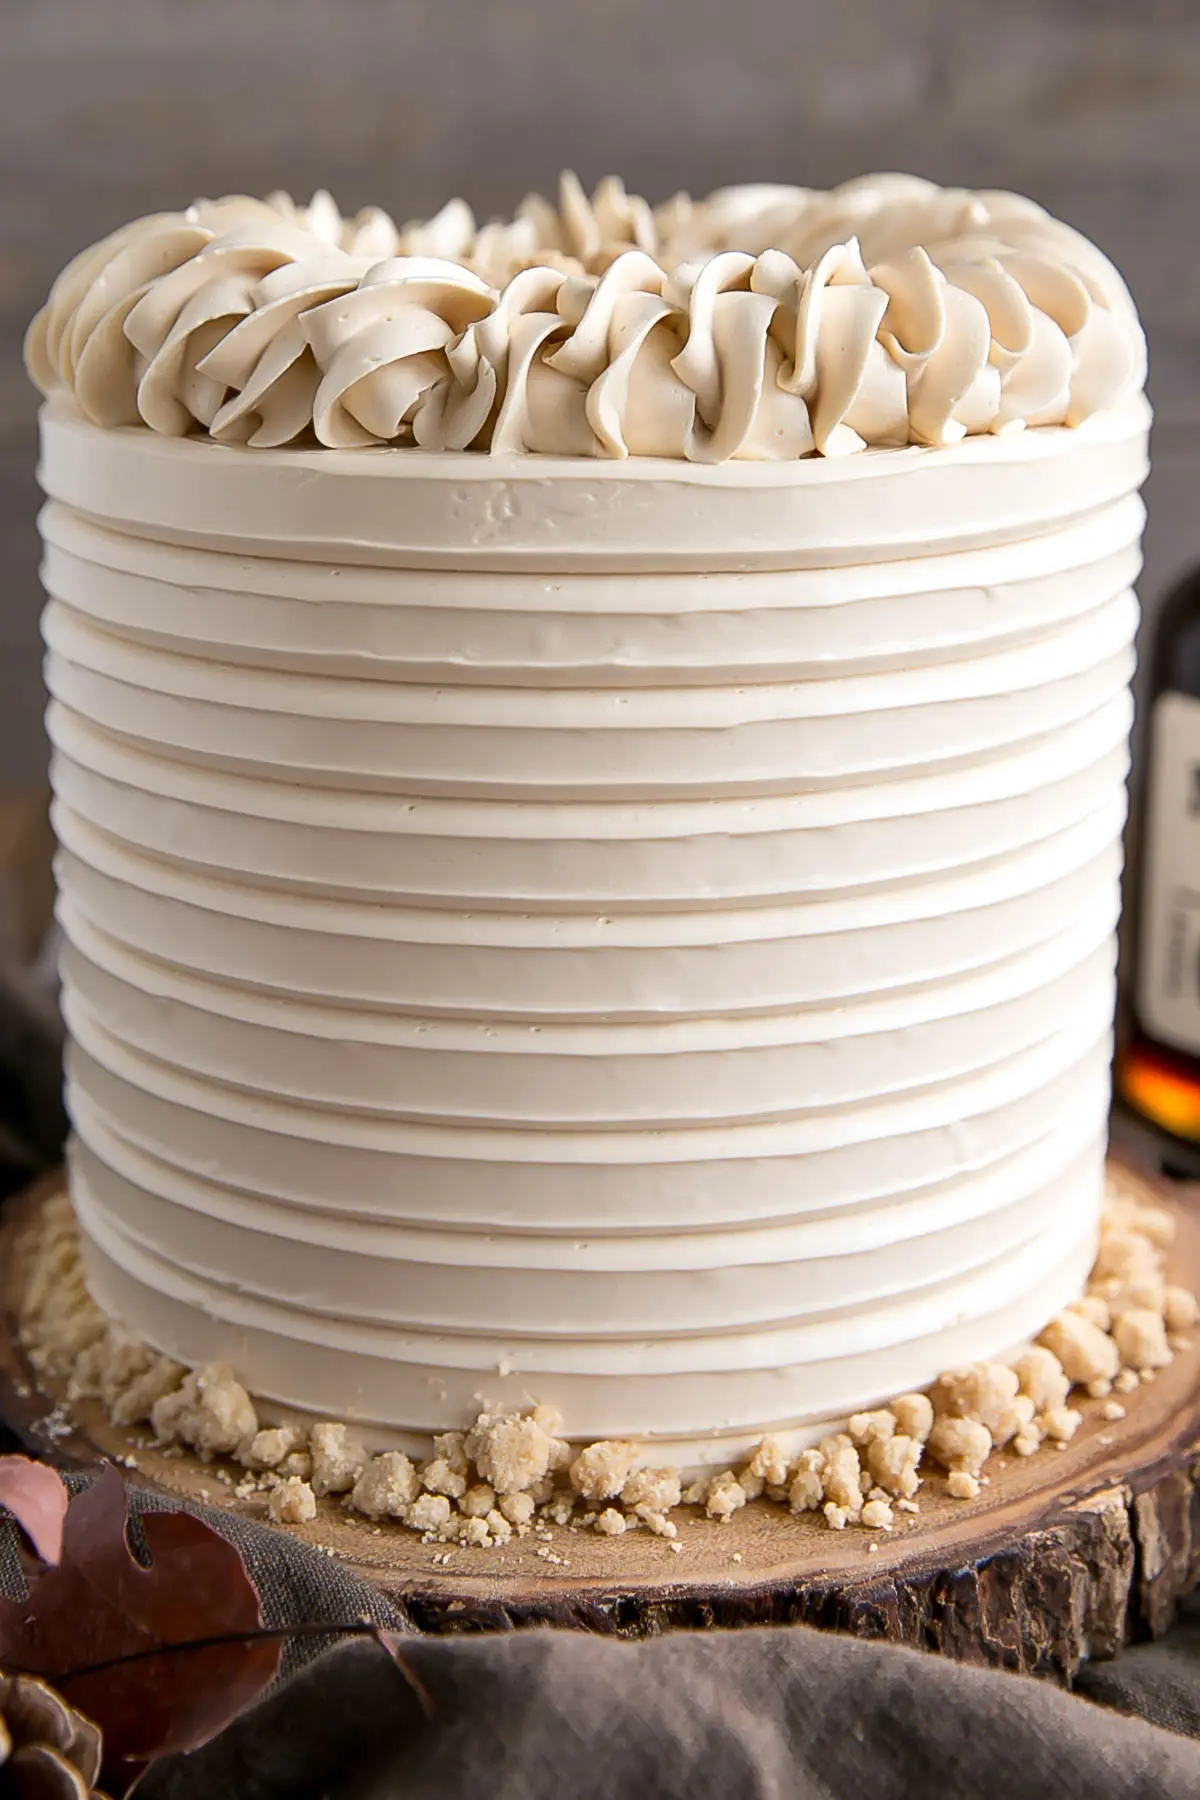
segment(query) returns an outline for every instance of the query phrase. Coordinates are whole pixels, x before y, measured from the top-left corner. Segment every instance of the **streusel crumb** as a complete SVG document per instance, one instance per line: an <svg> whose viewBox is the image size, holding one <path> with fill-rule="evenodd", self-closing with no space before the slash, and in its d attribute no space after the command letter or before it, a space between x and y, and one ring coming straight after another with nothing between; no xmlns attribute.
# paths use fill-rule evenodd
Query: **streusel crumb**
<svg viewBox="0 0 1200 1800"><path fill-rule="evenodd" d="M552 1406L540 1405L534 1407L530 1416L546 1433L550 1440L550 1452L548 1460L548 1473L557 1474L567 1469L574 1457L575 1452L570 1443L562 1437L563 1420L560 1412Z"/></svg>
<svg viewBox="0 0 1200 1800"><path fill-rule="evenodd" d="M854 1444L860 1448L875 1441L891 1439L897 1429L897 1417L892 1409L877 1409L877 1410L852 1414L848 1422L848 1434Z"/></svg>
<svg viewBox="0 0 1200 1800"><path fill-rule="evenodd" d="M1194 1295L1178 1285L1167 1285L1164 1289L1163 1319L1167 1332L1174 1333L1186 1331L1200 1321L1200 1308Z"/></svg>
<svg viewBox="0 0 1200 1800"><path fill-rule="evenodd" d="M657 1510L643 1501L634 1507L634 1516L654 1534L669 1539L677 1538L677 1527L665 1511Z"/></svg>
<svg viewBox="0 0 1200 1800"><path fill-rule="evenodd" d="M277 1469L295 1452L307 1451L308 1433L295 1424L263 1428L241 1441L235 1453L237 1461L247 1468L257 1471Z"/></svg>
<svg viewBox="0 0 1200 1800"><path fill-rule="evenodd" d="M736 1477L744 1492L747 1503L759 1499L766 1490L766 1484L762 1477L754 1472L748 1464L736 1470Z"/></svg>
<svg viewBox="0 0 1200 1800"><path fill-rule="evenodd" d="M421 1492L419 1475L411 1460L399 1451L386 1451L370 1459L360 1471L351 1490L350 1501L354 1509L370 1519L378 1519L386 1516L401 1519L407 1518L409 1508Z"/></svg>
<svg viewBox="0 0 1200 1800"><path fill-rule="evenodd" d="M746 1492L733 1472L728 1470L711 1479L705 1501L705 1509L709 1516L727 1524L735 1512L746 1505Z"/></svg>
<svg viewBox="0 0 1200 1800"><path fill-rule="evenodd" d="M536 1418L516 1414L498 1415L482 1414L465 1437L465 1453L474 1464L480 1479L488 1482L500 1496L532 1490L546 1477L553 1449L551 1437Z"/></svg>
<svg viewBox="0 0 1200 1800"><path fill-rule="evenodd" d="M788 1490L788 1504L793 1512L816 1511L823 1507L825 1497L823 1483L824 1459L819 1452L803 1452L797 1460L795 1473Z"/></svg>
<svg viewBox="0 0 1200 1800"><path fill-rule="evenodd" d="M1161 1252L1165 1252L1174 1241L1175 1223L1171 1215L1163 1209L1115 1188L1110 1180L1106 1185L1106 1193L1101 1225L1102 1237L1112 1233L1131 1231L1146 1239Z"/></svg>
<svg viewBox="0 0 1200 1800"><path fill-rule="evenodd" d="M636 1455L635 1445L626 1441L610 1440L592 1444L580 1453L570 1465L569 1474L572 1487L587 1500L602 1500L619 1496L630 1476Z"/></svg>
<svg viewBox="0 0 1200 1800"><path fill-rule="evenodd" d="M993 1446L1002 1447L1028 1422L1028 1417L1017 1403L1020 1377L1013 1368L995 1362L981 1362L943 1375L935 1384L932 1396L935 1413L977 1422L987 1429Z"/></svg>
<svg viewBox="0 0 1200 1800"><path fill-rule="evenodd" d="M1058 1358L1068 1379L1074 1383L1085 1384L1101 1377L1111 1379L1120 1367L1116 1343L1097 1326L1077 1313L1064 1310L1039 1335L1039 1344L1048 1349Z"/></svg>
<svg viewBox="0 0 1200 1800"><path fill-rule="evenodd" d="M1021 1393L1030 1400L1036 1413L1050 1407L1065 1404L1071 1384L1060 1360L1052 1350L1041 1344L1030 1348L1017 1358L1013 1366L1018 1377Z"/></svg>
<svg viewBox="0 0 1200 1800"><path fill-rule="evenodd" d="M466 1517L485 1518L496 1506L496 1495L494 1489L488 1483L478 1483L466 1489L459 1500L459 1508Z"/></svg>
<svg viewBox="0 0 1200 1800"><path fill-rule="evenodd" d="M904 1434L897 1434L885 1439L876 1439L868 1444L866 1452L868 1470L876 1483L890 1495L910 1497L916 1493L920 1485L919 1469L923 1448L921 1441Z"/></svg>
<svg viewBox="0 0 1200 1800"><path fill-rule="evenodd" d="M657 1512L670 1512L681 1502L681 1485L678 1473L674 1469L658 1468L637 1470L628 1476L621 1490L621 1500L624 1505L635 1509L645 1506Z"/></svg>
<svg viewBox="0 0 1200 1800"><path fill-rule="evenodd" d="M838 1433L821 1440L819 1448L825 1460L822 1476L823 1490L827 1501L846 1511L849 1516L856 1517L862 1510L861 1466L858 1452L848 1434Z"/></svg>
<svg viewBox="0 0 1200 1800"><path fill-rule="evenodd" d="M1106 1333L1111 1329L1112 1317L1109 1302L1098 1292L1089 1292L1076 1301L1071 1303L1065 1310L1077 1313Z"/></svg>
<svg viewBox="0 0 1200 1800"><path fill-rule="evenodd" d="M1122 1286L1155 1285L1161 1281L1161 1260L1154 1242L1140 1229L1116 1229L1102 1233L1090 1284L1103 1293L1107 1282L1116 1282Z"/></svg>
<svg viewBox="0 0 1200 1800"><path fill-rule="evenodd" d="M307 1523L314 1519L317 1513L316 1497L310 1484L292 1477L276 1484L268 1494L267 1505L268 1516L275 1525Z"/></svg>
<svg viewBox="0 0 1200 1800"><path fill-rule="evenodd" d="M155 1403L180 1387L187 1373L183 1366L159 1354L118 1327L109 1325L101 1336L86 1347L77 1360L68 1390L68 1399L95 1398L100 1399L113 1423L123 1427L149 1421Z"/></svg>
<svg viewBox="0 0 1200 1800"><path fill-rule="evenodd" d="M1123 1366L1141 1369L1166 1367L1172 1359L1162 1315L1149 1309L1136 1308L1123 1313L1114 1323L1113 1336Z"/></svg>
<svg viewBox="0 0 1200 1800"><path fill-rule="evenodd" d="M992 1448L992 1440L988 1429L978 1421L958 1417L946 1416L936 1420L928 1442L929 1451L948 1471L978 1477Z"/></svg>
<svg viewBox="0 0 1200 1800"><path fill-rule="evenodd" d="M568 1526L572 1521L579 1496L572 1492L558 1490L543 1504L542 1517L561 1527Z"/></svg>
<svg viewBox="0 0 1200 1800"><path fill-rule="evenodd" d="M322 1422L311 1427L310 1442L313 1468L312 1487L317 1496L346 1492L352 1490L368 1460L365 1448L344 1423Z"/></svg>
<svg viewBox="0 0 1200 1800"><path fill-rule="evenodd" d="M746 1465L747 1472L762 1482L764 1487L784 1485L788 1479L791 1457L782 1437L774 1435L763 1439Z"/></svg>
<svg viewBox="0 0 1200 1800"><path fill-rule="evenodd" d="M1063 1406L1049 1409L1039 1415L1038 1423L1044 1435L1057 1445L1066 1444L1074 1436L1082 1422L1082 1415L1078 1410Z"/></svg>
<svg viewBox="0 0 1200 1800"><path fill-rule="evenodd" d="M533 1519L535 1508L535 1503L531 1495L525 1491L511 1494L501 1495L497 1503L499 1512L514 1527L528 1526Z"/></svg>
<svg viewBox="0 0 1200 1800"><path fill-rule="evenodd" d="M467 1491L468 1481L467 1475L453 1467L445 1458L435 1457L421 1469L421 1483L427 1492L444 1495L455 1500L461 1499Z"/></svg>
<svg viewBox="0 0 1200 1800"><path fill-rule="evenodd" d="M513 1535L513 1527L507 1518L496 1508L487 1514L486 1521L493 1543L500 1545L508 1543Z"/></svg>
<svg viewBox="0 0 1200 1800"><path fill-rule="evenodd" d="M466 1433L458 1431L433 1435L433 1456L431 1460L443 1462L456 1473L465 1476L469 1473L469 1465L465 1447Z"/></svg>
<svg viewBox="0 0 1200 1800"><path fill-rule="evenodd" d="M218 1455L231 1455L243 1440L255 1437L258 1427L256 1412L248 1394L227 1364L209 1363L189 1374L178 1389L163 1396L152 1406L151 1423L159 1441L165 1444L183 1443L196 1451L206 1461Z"/></svg>
<svg viewBox="0 0 1200 1800"><path fill-rule="evenodd" d="M436 1533L451 1521L452 1511L451 1503L447 1496L423 1493L408 1507L407 1522L414 1530L424 1533Z"/></svg>
<svg viewBox="0 0 1200 1800"><path fill-rule="evenodd" d="M906 1393L893 1400L889 1409L896 1418L897 1430L923 1444L927 1440L933 1424L933 1407L929 1396L923 1393Z"/></svg>

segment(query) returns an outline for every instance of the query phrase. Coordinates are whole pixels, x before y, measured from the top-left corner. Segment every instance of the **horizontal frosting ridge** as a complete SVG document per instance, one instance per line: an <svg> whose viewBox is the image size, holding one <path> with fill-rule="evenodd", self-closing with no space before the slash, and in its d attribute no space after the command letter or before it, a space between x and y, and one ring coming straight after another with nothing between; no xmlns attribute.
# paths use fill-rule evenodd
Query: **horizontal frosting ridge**
<svg viewBox="0 0 1200 1800"><path fill-rule="evenodd" d="M381 1445L462 1424L481 1403L558 1405L574 1439L628 1433L681 1462L725 1466L767 1429L809 1442L833 1420L956 1363L1014 1350L1080 1290L1094 1249L1109 1081L1145 412L1134 404L1068 429L773 464L438 454L392 448L254 450L88 423L55 400L43 416L48 662L75 1191L92 1293L127 1326L178 1359L234 1362L264 1406L352 1419ZM685 367L698 392L713 375L696 353Z"/></svg>

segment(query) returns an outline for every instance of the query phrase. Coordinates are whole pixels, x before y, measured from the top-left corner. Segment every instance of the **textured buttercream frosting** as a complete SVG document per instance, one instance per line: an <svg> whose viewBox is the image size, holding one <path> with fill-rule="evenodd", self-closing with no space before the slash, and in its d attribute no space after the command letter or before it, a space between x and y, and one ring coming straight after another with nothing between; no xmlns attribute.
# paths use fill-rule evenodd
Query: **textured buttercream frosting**
<svg viewBox="0 0 1200 1800"><path fill-rule="evenodd" d="M888 179L820 195L756 188L653 211L612 186L480 231L461 207L422 227L239 201L140 224L69 269L32 334L34 372L56 394L43 413L43 528L75 1198L94 1295L143 1338L184 1361L229 1360L266 1404L355 1420L380 1443L465 1424L484 1403L557 1405L571 1438L637 1437L675 1462L724 1466L770 1429L811 1440L833 1418L1023 1342L1081 1289L1092 1258L1101 1190L1147 409L1139 394L1140 336L1123 288L1100 254L1027 203ZM863 368L895 358L907 409L876 448L861 398L830 410L833 326L807 397L782 349L728 431L749 319L778 348L815 283L842 295L844 327L876 311ZM969 264L989 325L986 380L925 429L938 361L904 362L920 296L876 302L884 265L940 286ZM664 276L624 420L691 421L655 455L623 455L598 427L613 389L581 359L621 339L612 300L634 260ZM1068 360L1051 412L1009 405L1028 375L991 313L1032 261ZM255 428L231 378L238 332L264 356L291 327L294 435ZM428 424L451 416L471 331L478 351L509 333L484 423L468 444ZM314 241L333 265L371 264L309 310L292 304ZM550 424L539 456L499 427L515 406ZM852 230L865 279L812 275ZM527 334L515 296L528 275L557 297ZM765 422L802 401L812 431L770 440ZM461 330L418 353L414 307ZM354 332L339 344L312 320L353 301ZM1074 283L1087 300L1073 331L1049 303ZM771 301L755 285L783 254L798 267ZM378 380L361 374L362 332L379 351ZM400 370L394 327L424 372ZM672 333L681 367L646 344Z"/></svg>
<svg viewBox="0 0 1200 1800"><path fill-rule="evenodd" d="M743 186L653 209L610 179L590 199L565 176L557 208L534 196L511 222L477 228L469 209L455 201L432 221L399 229L377 208L345 222L325 194L303 210L281 195L264 202L235 197L138 220L79 255L61 276L28 335L28 364L43 393L70 392L88 419L105 426L141 422L168 436L204 430L220 442L272 447L310 437L334 449L400 441L426 448L596 457L663 456L705 463L847 455L870 445L951 444L968 435L1083 422L1139 387L1146 371L1143 337L1121 277L1093 246L1031 202L1006 193L946 190L908 176L873 176L833 191Z"/></svg>

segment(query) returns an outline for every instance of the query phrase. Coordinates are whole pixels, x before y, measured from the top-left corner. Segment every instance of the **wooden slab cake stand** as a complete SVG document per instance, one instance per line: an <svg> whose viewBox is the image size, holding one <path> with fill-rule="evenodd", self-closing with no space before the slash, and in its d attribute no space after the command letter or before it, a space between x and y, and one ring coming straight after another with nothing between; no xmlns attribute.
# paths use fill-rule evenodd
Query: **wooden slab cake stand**
<svg viewBox="0 0 1200 1800"><path fill-rule="evenodd" d="M549 1541L530 1536L502 1548L468 1549L429 1545L396 1524L376 1528L328 1500L310 1525L289 1528L392 1597L419 1630L447 1632L552 1624L637 1636L674 1628L799 1622L932 1649L961 1658L1070 1680L1085 1657L1112 1654L1129 1638L1161 1634L1200 1575L1200 1336L1152 1381L1124 1399L1126 1417L1105 1421L1102 1403L1083 1401L1084 1423L1070 1445L1023 1460L1001 1451L988 1462L989 1484L976 1502L953 1502L937 1476L924 1482L918 1516L898 1514L895 1532L832 1531L818 1518L755 1502L724 1526L684 1508L677 1515L681 1552L642 1530L614 1540L553 1527ZM0 1228L0 1417L26 1446L63 1466L84 1467L112 1457L139 1485L263 1519L264 1499L238 1500L215 1466L149 1446L146 1431L115 1428L92 1402L63 1415L63 1384L36 1378L20 1346L14 1323L40 1213L57 1182L9 1204ZM1170 1208L1178 1222L1169 1278L1200 1292L1200 1194L1164 1192L1122 1162L1112 1164L1120 1185Z"/></svg>

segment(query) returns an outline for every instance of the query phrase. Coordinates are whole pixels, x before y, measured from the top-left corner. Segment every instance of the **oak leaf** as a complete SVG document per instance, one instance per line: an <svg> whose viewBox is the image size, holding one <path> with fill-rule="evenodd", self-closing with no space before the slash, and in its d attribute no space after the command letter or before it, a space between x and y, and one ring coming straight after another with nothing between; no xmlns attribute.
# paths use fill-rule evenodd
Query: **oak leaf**
<svg viewBox="0 0 1200 1800"><path fill-rule="evenodd" d="M166 1753L194 1749L212 1737L262 1692L276 1674L281 1651L279 1640L261 1636L262 1616L257 1594L238 1549L198 1517L184 1512L144 1513L139 1520L150 1566L138 1562L128 1544L127 1490L111 1464L66 1507L59 1562L27 1571L28 1599L19 1602L0 1598L0 1667L43 1676L103 1730L107 1764L139 1764Z"/></svg>
<svg viewBox="0 0 1200 1800"><path fill-rule="evenodd" d="M8 1509L28 1539L41 1562L54 1565L60 1560L63 1541L63 1528L69 1497L63 1483L52 1468L19 1455L0 1456L0 1505Z"/></svg>

